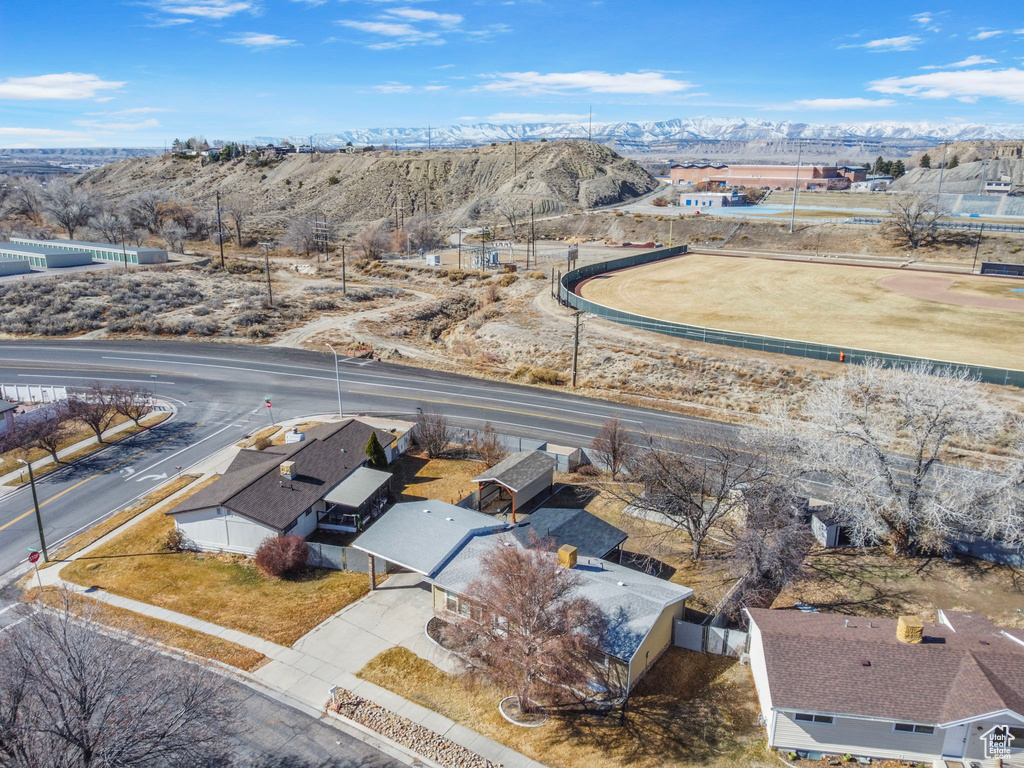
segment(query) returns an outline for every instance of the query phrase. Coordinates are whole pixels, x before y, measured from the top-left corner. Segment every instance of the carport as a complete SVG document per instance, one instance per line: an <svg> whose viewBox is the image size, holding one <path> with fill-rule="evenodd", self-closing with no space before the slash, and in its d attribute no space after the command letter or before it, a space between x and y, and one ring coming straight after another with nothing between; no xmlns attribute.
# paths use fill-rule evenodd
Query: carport
<svg viewBox="0 0 1024 768"><path fill-rule="evenodd" d="M498 512L511 510L512 522L516 523L516 512L533 499L552 487L554 470L556 462L553 457L542 451L529 451L512 454L484 473L474 478L474 482L478 482L477 503L477 510ZM510 507L502 508L505 503L510 503Z"/></svg>

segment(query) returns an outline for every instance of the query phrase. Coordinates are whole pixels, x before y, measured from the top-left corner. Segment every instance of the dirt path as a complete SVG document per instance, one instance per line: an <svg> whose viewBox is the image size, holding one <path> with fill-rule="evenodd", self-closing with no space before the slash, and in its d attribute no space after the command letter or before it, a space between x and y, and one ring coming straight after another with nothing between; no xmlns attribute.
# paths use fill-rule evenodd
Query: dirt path
<svg viewBox="0 0 1024 768"><path fill-rule="evenodd" d="M427 357L422 351L396 344L394 340L365 333L357 328L363 321L384 319L388 313L438 299L436 295L423 291L404 288L406 292L415 295L414 299L380 308L354 312L343 315L327 315L285 332L269 346L300 348L312 339L322 334L340 333L345 334L374 345L396 348L403 355L411 357Z"/></svg>

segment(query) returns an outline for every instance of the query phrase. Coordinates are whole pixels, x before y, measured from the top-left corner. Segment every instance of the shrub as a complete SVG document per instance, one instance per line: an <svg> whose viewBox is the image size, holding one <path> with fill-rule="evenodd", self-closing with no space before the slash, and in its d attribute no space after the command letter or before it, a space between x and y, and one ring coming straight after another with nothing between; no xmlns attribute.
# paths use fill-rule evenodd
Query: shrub
<svg viewBox="0 0 1024 768"><path fill-rule="evenodd" d="M164 548L173 552L182 552L196 549L195 545L185 533L180 529L176 527L169 531L164 543Z"/></svg>
<svg viewBox="0 0 1024 768"><path fill-rule="evenodd" d="M652 200L652 205L656 207L665 207L669 204L669 200L665 197L660 197Z"/></svg>
<svg viewBox="0 0 1024 768"><path fill-rule="evenodd" d="M508 287L514 284L518 280L518 276L512 272L507 274L503 275L499 278L498 283L503 287Z"/></svg>
<svg viewBox="0 0 1024 768"><path fill-rule="evenodd" d="M245 327L260 325L266 322L267 318L266 314L258 310L247 310L239 314L235 320L236 324Z"/></svg>
<svg viewBox="0 0 1024 768"><path fill-rule="evenodd" d="M337 305L334 299L327 297L319 297L312 300L310 304L312 309L322 311L335 309Z"/></svg>
<svg viewBox="0 0 1024 768"><path fill-rule="evenodd" d="M340 180L339 179L337 175L331 175L328 179L328 184L332 186L338 184Z"/></svg>
<svg viewBox="0 0 1024 768"><path fill-rule="evenodd" d="M556 385L561 382L561 375L556 371L543 368L533 368L528 375L528 383L539 383L543 384Z"/></svg>
<svg viewBox="0 0 1024 768"><path fill-rule="evenodd" d="M266 576L274 578L282 578L306 567L309 554L308 546L302 536L298 534L269 538L262 543L257 551L255 560L257 568Z"/></svg>
<svg viewBox="0 0 1024 768"><path fill-rule="evenodd" d="M510 375L510 379L519 379L526 375L531 371L530 366L526 365L519 365Z"/></svg>
<svg viewBox="0 0 1024 768"><path fill-rule="evenodd" d="M249 327L246 332L246 336L251 339L261 339L270 337L272 335L272 331L264 325L258 324Z"/></svg>

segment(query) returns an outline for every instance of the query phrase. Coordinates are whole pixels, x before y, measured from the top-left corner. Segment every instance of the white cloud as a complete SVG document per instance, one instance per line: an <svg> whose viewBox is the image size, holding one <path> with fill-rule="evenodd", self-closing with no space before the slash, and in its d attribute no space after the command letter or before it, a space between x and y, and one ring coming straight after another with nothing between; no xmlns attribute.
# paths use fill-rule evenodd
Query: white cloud
<svg viewBox="0 0 1024 768"><path fill-rule="evenodd" d="M413 86L405 84L397 83L393 82L379 85L371 86L380 93L394 94L392 93L408 93L413 90Z"/></svg>
<svg viewBox="0 0 1024 768"><path fill-rule="evenodd" d="M453 64L442 64L444 65L439 65L432 68L439 70L453 68L457 65Z"/></svg>
<svg viewBox="0 0 1024 768"><path fill-rule="evenodd" d="M950 69L968 67L984 64L990 64L997 63L996 59L986 58L976 55L972 55L961 61L944 65L930 65L922 66L921 69L929 70L942 69Z"/></svg>
<svg viewBox="0 0 1024 768"><path fill-rule="evenodd" d="M156 10L176 16L189 16L217 20L227 18L242 12L254 9L254 3L232 0L155 0L152 5Z"/></svg>
<svg viewBox="0 0 1024 768"><path fill-rule="evenodd" d="M104 81L94 74L76 73L67 73L15 78L0 79L0 99L33 100L53 99L64 100L93 99L99 101L107 100L112 97L99 96L99 92L109 90L118 90L124 86L126 82Z"/></svg>
<svg viewBox="0 0 1024 768"><path fill-rule="evenodd" d="M375 50L395 49L413 45L441 45L445 43L438 33L429 31L422 31L408 23L387 21L367 21L343 20L338 23L344 26L392 39L387 41L368 44L367 47Z"/></svg>
<svg viewBox="0 0 1024 768"><path fill-rule="evenodd" d="M477 89L488 91L520 91L532 93L557 93L572 92L656 95L674 93L694 87L693 83L669 78L657 72L615 74L597 71L581 71L565 73L516 72L496 73L485 76L492 79Z"/></svg>
<svg viewBox="0 0 1024 768"><path fill-rule="evenodd" d="M532 113L513 113L503 112L490 115L485 119L492 122L512 122L516 123L545 122L570 122L587 119L588 115L584 114L574 114L562 113L554 114Z"/></svg>
<svg viewBox="0 0 1024 768"><path fill-rule="evenodd" d="M932 73L907 77L892 77L874 81L869 84L869 90L889 94L911 96L928 99L954 98L969 104L981 97L998 98L1014 104L1024 104L1024 70L1015 68L999 70L983 69Z"/></svg>
<svg viewBox="0 0 1024 768"><path fill-rule="evenodd" d="M438 91L443 90L449 87L445 85L429 85L423 87L423 91Z"/></svg>
<svg viewBox="0 0 1024 768"><path fill-rule="evenodd" d="M904 36L872 40L861 44L849 44L838 46L841 48L861 48L873 52L906 51L912 50L921 42L921 38L909 35Z"/></svg>
<svg viewBox="0 0 1024 768"><path fill-rule="evenodd" d="M942 29L936 22L936 18L939 14L932 12L923 12L911 16L911 19L929 31L934 32L938 32Z"/></svg>
<svg viewBox="0 0 1024 768"><path fill-rule="evenodd" d="M224 39L223 42L231 43L248 47L255 49L265 49L295 45L297 41L290 39L282 38L274 34L248 32L250 33L244 33L238 37Z"/></svg>
<svg viewBox="0 0 1024 768"><path fill-rule="evenodd" d="M813 110L838 110L892 106L897 103L891 99L869 99L857 97L850 98L823 98L794 101L794 107Z"/></svg>
<svg viewBox="0 0 1024 768"><path fill-rule="evenodd" d="M394 8L387 11L388 15L412 21L424 21L436 23L445 28L453 28L458 26L463 21L463 17L458 14L453 14L439 13L432 11L410 8Z"/></svg>
<svg viewBox="0 0 1024 768"><path fill-rule="evenodd" d="M110 115L146 114L151 113L171 112L173 110L166 108L144 107L138 107L119 110L108 113Z"/></svg>
<svg viewBox="0 0 1024 768"><path fill-rule="evenodd" d="M41 128L9 127L0 127L0 136L14 136L37 137L60 138L73 138L82 136L82 132L76 132L64 130Z"/></svg>
<svg viewBox="0 0 1024 768"><path fill-rule="evenodd" d="M72 121L75 125L104 131L135 131L161 127L159 121L154 118L136 122L124 122L102 123L97 121L81 120Z"/></svg>
<svg viewBox="0 0 1024 768"><path fill-rule="evenodd" d="M977 33L969 38L971 40L985 40L1005 34L1005 30L993 30L982 28L977 31Z"/></svg>

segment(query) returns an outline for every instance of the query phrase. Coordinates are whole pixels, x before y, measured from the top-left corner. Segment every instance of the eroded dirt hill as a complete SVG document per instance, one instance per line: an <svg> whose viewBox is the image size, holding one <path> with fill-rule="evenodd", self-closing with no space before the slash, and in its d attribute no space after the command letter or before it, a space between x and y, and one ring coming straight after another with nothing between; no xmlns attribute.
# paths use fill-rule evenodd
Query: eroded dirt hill
<svg viewBox="0 0 1024 768"><path fill-rule="evenodd" d="M360 152L352 154L288 155L263 167L246 159L213 163L199 158L154 157L126 160L85 173L76 183L91 186L114 202L145 190L155 190L206 211L213 208L216 191L224 198L239 195L251 201L251 223L267 228L283 228L291 216L321 212L338 222L354 224L394 217L397 207L403 217L441 214L448 223L462 225L501 220L501 208L511 203L528 211L532 201L537 215L622 202L654 190L658 184L642 167L599 144L582 141L554 142L491 146L457 150Z"/></svg>

